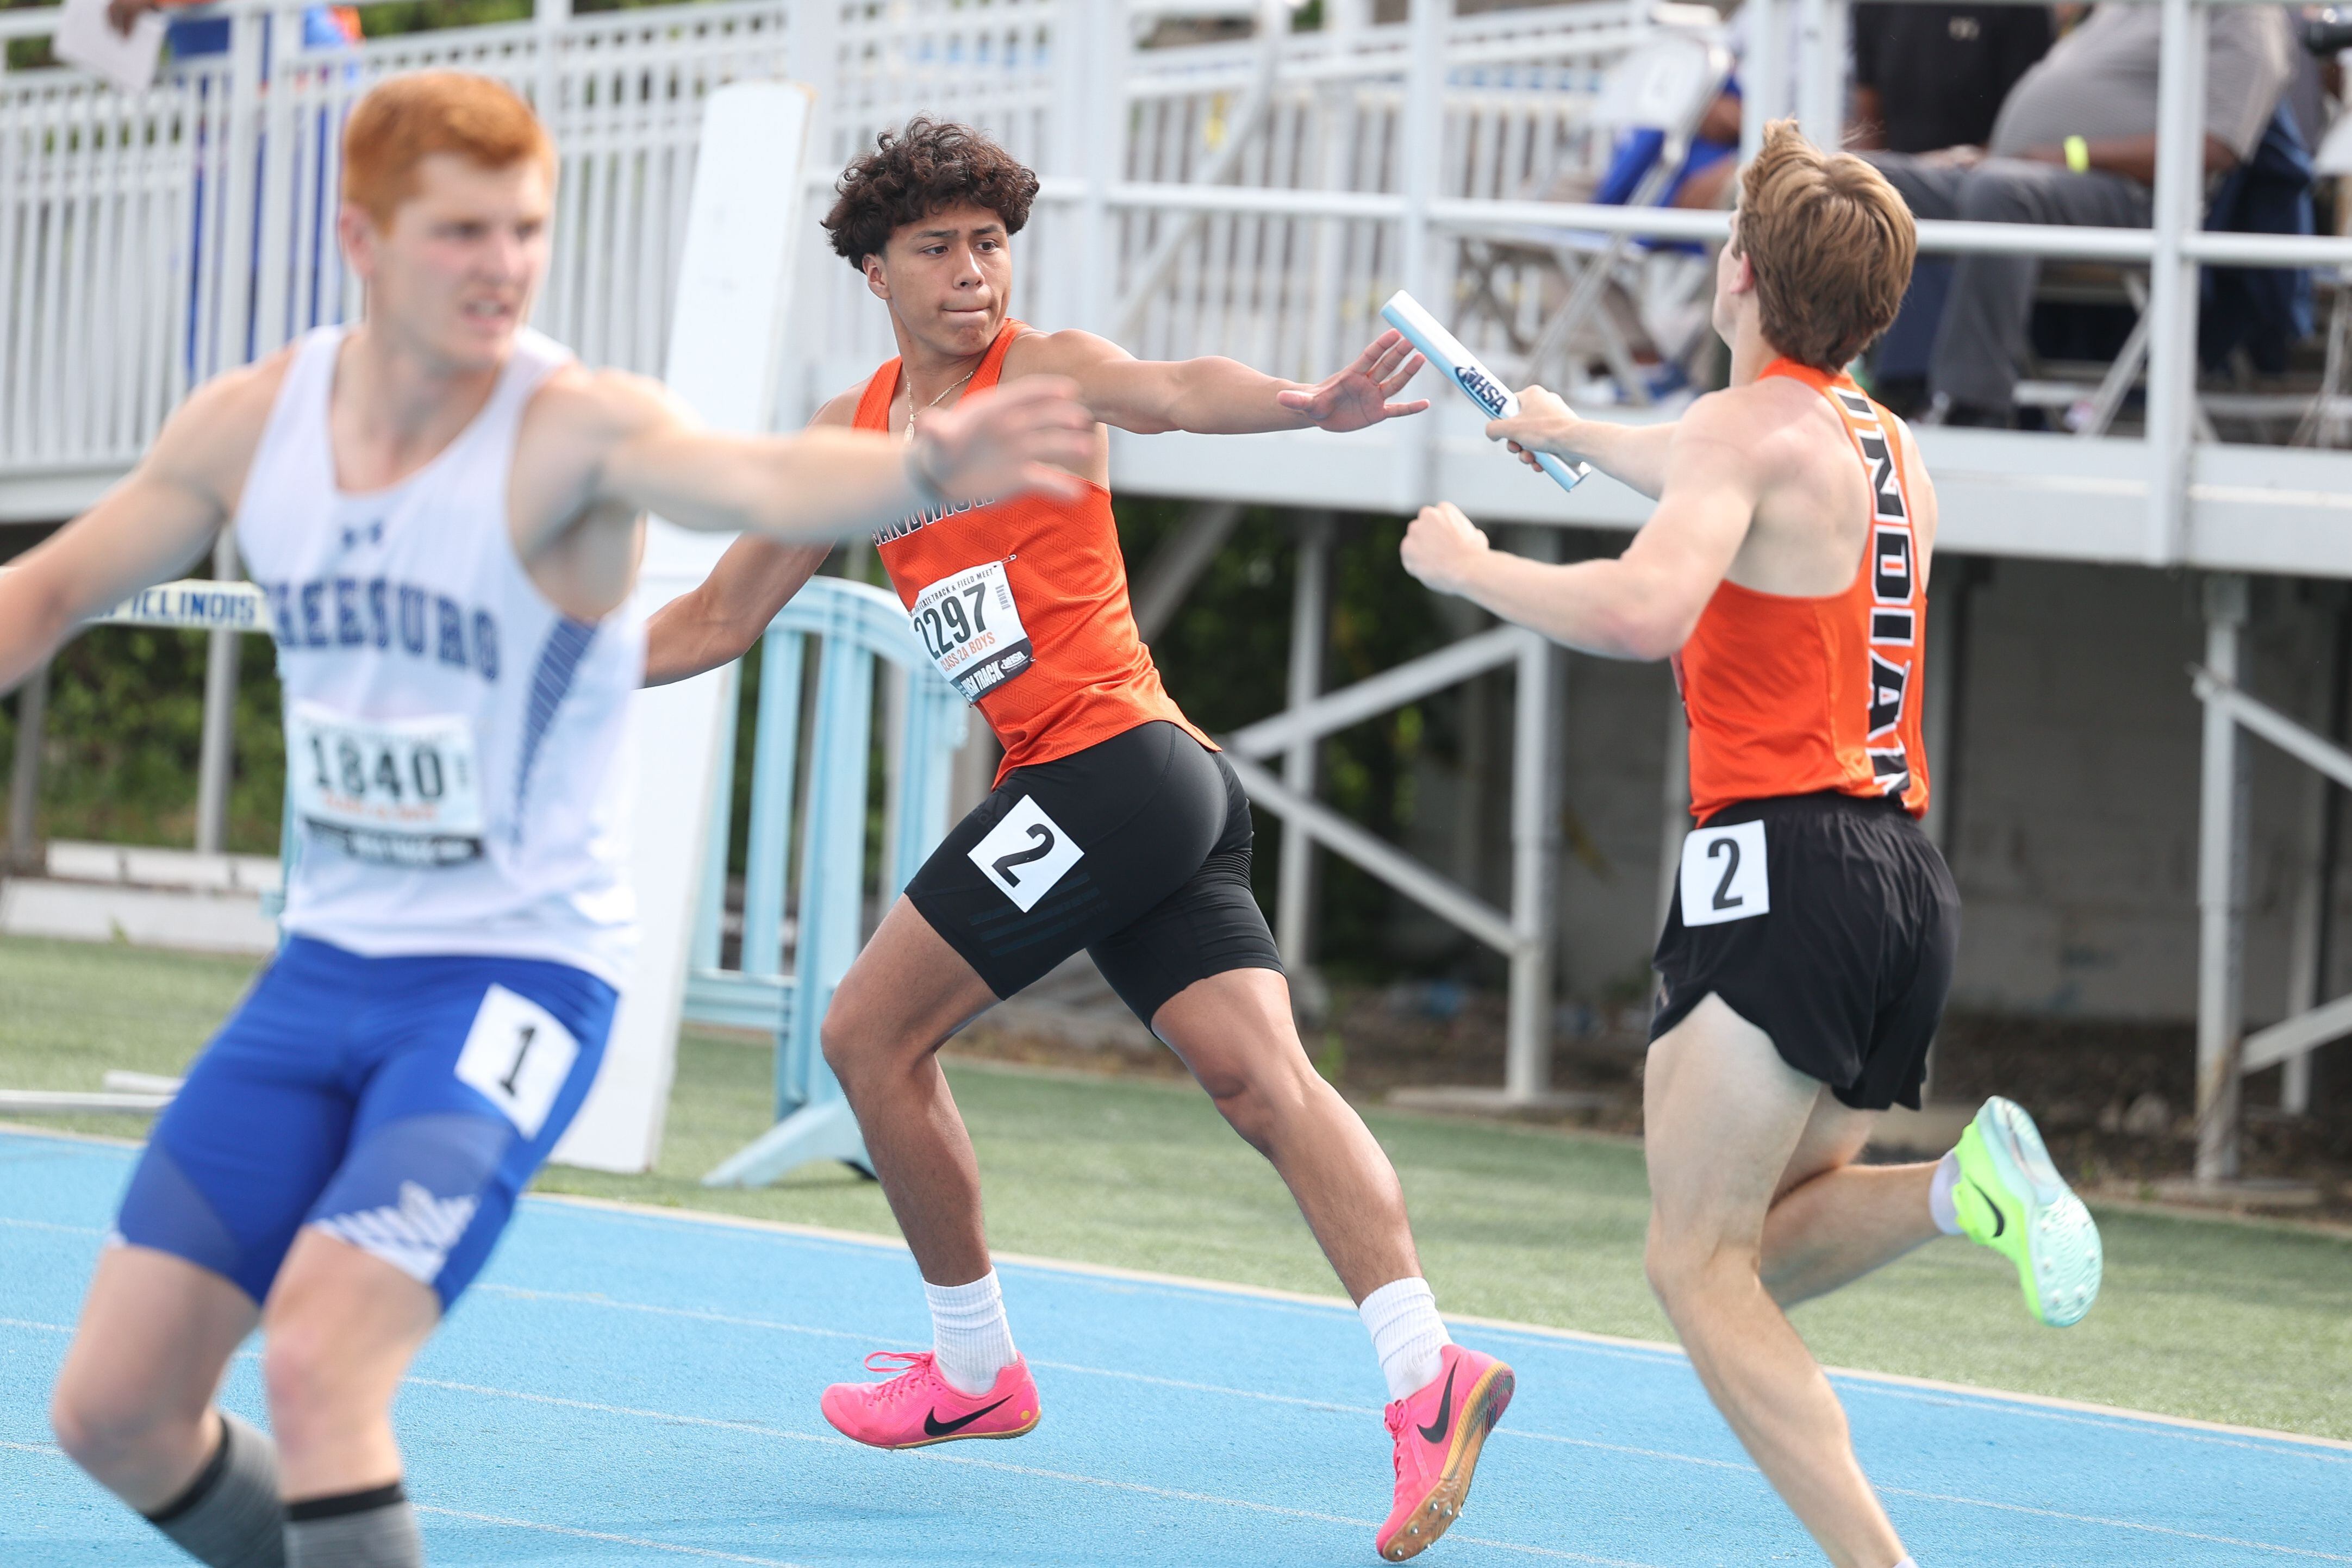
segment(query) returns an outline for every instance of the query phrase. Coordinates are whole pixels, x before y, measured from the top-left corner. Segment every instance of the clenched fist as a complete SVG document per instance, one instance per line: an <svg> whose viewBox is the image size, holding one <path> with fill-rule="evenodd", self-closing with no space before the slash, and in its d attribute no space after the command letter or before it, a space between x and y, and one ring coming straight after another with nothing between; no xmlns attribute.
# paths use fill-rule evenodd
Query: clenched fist
<svg viewBox="0 0 2352 1568"><path fill-rule="evenodd" d="M1469 574L1490 549L1487 537L1453 503L1442 502L1423 507L1409 528L1401 548L1401 559L1406 571L1433 590L1452 593L1463 593Z"/></svg>

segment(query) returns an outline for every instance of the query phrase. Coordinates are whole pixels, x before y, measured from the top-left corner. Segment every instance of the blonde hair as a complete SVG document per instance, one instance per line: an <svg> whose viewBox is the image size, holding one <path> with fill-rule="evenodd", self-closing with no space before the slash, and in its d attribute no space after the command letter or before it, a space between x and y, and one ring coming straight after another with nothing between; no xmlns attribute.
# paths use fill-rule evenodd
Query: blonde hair
<svg viewBox="0 0 2352 1568"><path fill-rule="evenodd" d="M501 170L527 161L538 162L552 185L558 163L552 140L528 103L503 83L478 74L442 70L394 76L370 90L352 110L343 131L342 199L366 212L380 227L389 225L398 206L417 192L419 164L429 156L451 152L488 170Z"/></svg>
<svg viewBox="0 0 2352 1568"><path fill-rule="evenodd" d="M1917 246L1914 218L1901 197L1874 166L1851 152L1823 152L1806 141L1792 120L1769 124L1761 150L1743 172L1733 252L1750 260L1763 337L1791 360L1829 372L1838 371L1892 323L1908 284Z"/></svg>

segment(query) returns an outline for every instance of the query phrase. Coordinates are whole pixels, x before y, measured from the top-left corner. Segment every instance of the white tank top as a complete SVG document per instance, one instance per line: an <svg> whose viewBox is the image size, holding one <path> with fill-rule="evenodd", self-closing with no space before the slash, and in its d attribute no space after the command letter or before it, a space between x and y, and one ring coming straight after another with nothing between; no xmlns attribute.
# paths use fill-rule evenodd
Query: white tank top
<svg viewBox="0 0 2352 1568"><path fill-rule="evenodd" d="M250 468L236 522L238 548L271 607L286 709L288 792L294 838L282 927L366 956L484 955L542 958L576 966L620 986L635 945L635 904L625 868L634 762L630 712L645 668L643 618L628 605L591 625L564 616L530 582L510 543L506 500L520 416L535 388L571 356L556 342L525 330L479 414L425 466L391 488L354 496L336 486L328 411L342 329L329 326L302 339Z"/></svg>

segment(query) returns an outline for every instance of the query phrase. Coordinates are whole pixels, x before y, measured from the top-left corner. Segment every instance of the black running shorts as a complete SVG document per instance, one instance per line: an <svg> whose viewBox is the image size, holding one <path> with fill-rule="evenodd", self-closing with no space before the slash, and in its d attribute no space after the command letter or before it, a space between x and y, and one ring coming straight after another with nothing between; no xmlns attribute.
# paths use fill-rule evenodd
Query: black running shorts
<svg viewBox="0 0 2352 1568"><path fill-rule="evenodd" d="M913 905L1002 998L1013 996L1083 946L1127 1006L1148 1025L1163 1003L1197 980L1238 968L1281 969L1273 938L1251 890L1252 819L1244 792L1228 763L1171 723L1152 721L1069 756L1015 769L947 836L905 890Z"/></svg>
<svg viewBox="0 0 2352 1568"><path fill-rule="evenodd" d="M1958 927L1958 897L1943 856L1897 802L1824 793L1743 802L1719 811L1686 841L1676 892L1654 959L1664 986L1650 1037L1657 1040L1711 993L1768 1034L1789 1066L1828 1085L1842 1103L1860 1110L1918 1105L1926 1057L1953 978ZM1702 919L1686 921L1686 901Z"/></svg>

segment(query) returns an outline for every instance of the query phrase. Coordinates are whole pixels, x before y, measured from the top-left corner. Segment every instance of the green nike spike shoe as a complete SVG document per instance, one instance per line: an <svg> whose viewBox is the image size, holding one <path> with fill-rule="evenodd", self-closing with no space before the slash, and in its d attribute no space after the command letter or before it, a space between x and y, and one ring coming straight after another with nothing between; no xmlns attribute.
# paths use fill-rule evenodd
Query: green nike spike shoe
<svg viewBox="0 0 2352 1568"><path fill-rule="evenodd" d="M2103 1249L2096 1224L2082 1202L2056 1172L2032 1119L2014 1102L1997 1096L1987 1101L1956 1146L1959 1176L1952 1195L1963 1234L2011 1260L2017 1268L2026 1304L2037 1322L2063 1328L2081 1321L2095 1300L2102 1280Z"/></svg>

